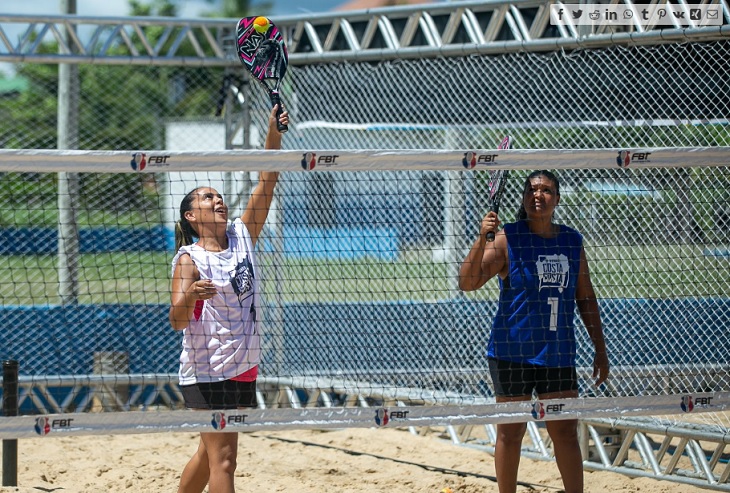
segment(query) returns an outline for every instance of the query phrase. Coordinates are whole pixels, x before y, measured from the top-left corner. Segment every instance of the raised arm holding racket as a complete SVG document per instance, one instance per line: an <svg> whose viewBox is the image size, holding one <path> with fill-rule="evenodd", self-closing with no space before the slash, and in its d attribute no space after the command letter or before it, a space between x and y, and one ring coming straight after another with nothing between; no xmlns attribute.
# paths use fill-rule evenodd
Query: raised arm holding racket
<svg viewBox="0 0 730 493"><path fill-rule="evenodd" d="M239 432L218 432L225 427L227 415L241 409L256 406L256 383L261 355L260 275L255 247L269 211L278 179L278 172L261 172L257 183L242 214L236 218L229 216L229 210L222 194L210 186L198 186L184 197L180 205L180 217L175 230L176 252L172 262L171 300L168 318L173 329L182 332L181 350L179 362L179 386L187 408L201 410L211 410L211 431L201 431L198 449L183 469L177 493L201 493L207 486L210 493L231 493L235 491L234 481L238 449ZM288 114L279 100L272 97L272 107L269 113L265 149L277 150L281 148L283 132L288 128ZM272 60L281 67L281 61L267 55L262 59ZM261 34L265 36L272 29L269 25ZM263 67L259 73L268 73L269 68Z"/></svg>

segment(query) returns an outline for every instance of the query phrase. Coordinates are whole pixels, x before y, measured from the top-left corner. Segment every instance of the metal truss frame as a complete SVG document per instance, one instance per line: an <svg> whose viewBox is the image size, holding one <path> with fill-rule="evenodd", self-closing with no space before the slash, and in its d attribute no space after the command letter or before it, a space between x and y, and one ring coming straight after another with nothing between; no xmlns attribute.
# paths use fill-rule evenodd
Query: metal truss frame
<svg viewBox="0 0 730 493"><path fill-rule="evenodd" d="M659 423L655 420L634 418L632 419L587 419L580 422L585 451L590 451L585 463L587 470L601 470L615 472L634 477L649 477L659 480L666 480L718 491L730 491L730 434L708 425L686 423L681 427L673 423Z"/></svg>
<svg viewBox="0 0 730 493"><path fill-rule="evenodd" d="M603 47L611 45L654 44L699 40L723 39L730 36L730 8L727 0L709 0L722 8L724 25L711 27L645 26L639 24L609 28L605 26L552 26L549 18L550 4L566 2L548 0L492 0L417 5L299 16L272 18L285 34L292 65L349 61L378 61L400 58L426 58ZM46 16L0 15L0 62L71 63L196 66L238 66L234 50L235 19L189 19L150 17L89 17L68 15ZM58 44L58 53L44 53L43 43L54 41ZM611 4L633 6L633 0L611 0ZM689 6L688 0L678 0L677 5ZM18 31L17 40L10 34Z"/></svg>
<svg viewBox="0 0 730 493"><path fill-rule="evenodd" d="M656 420L638 418L622 419L583 419L578 422L585 471L607 471L631 477L646 477L658 480L690 485L703 489L730 492L730 436L727 431L721 431L716 427L700 424L678 424L674 422L661 423ZM454 427L450 425L443 430L421 429L420 434L437 433L454 444L484 450L493 455L496 442L496 426L491 424L480 426L470 425ZM551 441L541 422L528 422L526 438L521 455L536 460L554 461Z"/></svg>

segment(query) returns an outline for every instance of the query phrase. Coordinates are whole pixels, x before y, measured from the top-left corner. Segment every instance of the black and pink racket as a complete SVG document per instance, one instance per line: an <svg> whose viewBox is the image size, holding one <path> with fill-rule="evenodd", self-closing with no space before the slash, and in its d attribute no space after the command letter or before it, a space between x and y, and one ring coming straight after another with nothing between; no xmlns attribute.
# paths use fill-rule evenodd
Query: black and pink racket
<svg viewBox="0 0 730 493"><path fill-rule="evenodd" d="M490 173L489 182L489 189L488 198L489 210L498 214L500 205L508 177L509 170L495 170L488 172ZM512 138L509 136L505 136L498 147L498 149L512 149ZM486 233L486 240L491 243L495 238L495 231L490 231Z"/></svg>
<svg viewBox="0 0 730 493"><path fill-rule="evenodd" d="M278 104L277 119L279 132L286 132L288 127L278 122L278 118L283 110L281 106L280 87L288 66L288 52L280 30L267 17L259 16L243 17L238 23L237 30L237 52L240 60L255 79L259 81L268 92L272 107Z"/></svg>

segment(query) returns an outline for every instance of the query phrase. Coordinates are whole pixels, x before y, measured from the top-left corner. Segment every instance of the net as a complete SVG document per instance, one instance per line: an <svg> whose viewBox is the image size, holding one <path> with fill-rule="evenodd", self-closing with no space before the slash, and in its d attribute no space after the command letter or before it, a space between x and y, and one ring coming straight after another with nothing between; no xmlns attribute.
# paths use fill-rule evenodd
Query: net
<svg viewBox="0 0 730 493"><path fill-rule="evenodd" d="M556 419L567 416L664 415L725 411L730 387L727 368L728 279L728 172L723 149L643 149L653 159L623 167L616 164L617 150L595 151L608 165L580 169L585 156L556 151L480 150L476 155L492 155L504 167L513 160L531 168L532 154L547 162L560 161L561 199L556 220L582 231L599 301L613 373L608 384L597 389L592 385L592 344L577 321L579 399L544 404L528 402L497 408L485 351L499 292L495 279L473 294L458 290L458 271L487 208L488 166L463 167L464 152L443 155L405 151L343 152L339 159L352 171L332 171L333 167L302 168L300 151L174 152L160 173L158 166L132 170L132 154L117 152L2 152L0 170L17 169L19 154L43 172L4 171L0 198L5 226L0 249L0 272L14 286L2 294L3 355L20 361L22 417L5 419L0 432L7 436L36 436L37 413L62 413L47 419L51 430L68 433L159 431L177 427L210 429L210 413L184 411L176 378L181 338L168 325L172 223L182 195L200 185L227 191L231 218L241 214L256 173L213 170L255 160L262 171L273 167L283 171L267 225L257 246L263 281L263 353L258 391L260 409L228 415L229 425L258 428L372 426L383 417L363 407L388 412L391 425L409 426ZM513 168L500 209L506 222L517 209L528 169ZM384 153L393 164L391 171L367 170ZM118 172L71 172L86 162ZM59 179L73 183L64 201L59 196ZM681 154L682 167L664 165ZM49 156L57 173L49 173Z"/></svg>
<svg viewBox="0 0 730 493"><path fill-rule="evenodd" d="M517 207L522 183L529 169L557 169L562 184L558 220L583 232L614 371L607 387L590 388L590 343L578 326L579 400L558 403L570 416L666 415L675 420L688 414L727 430L727 418L708 411L725 409L727 392L728 258L728 122L730 95L727 40L565 51L291 66L281 93L293 116L281 153L222 150L260 146L268 100L247 86L241 73L229 68L78 65L77 119L61 125L70 145L91 151L58 151L57 66L24 62L13 67L24 89L2 92L0 116L14 124L1 127L0 270L13 287L2 291L1 356L21 363L21 417L2 420L2 437L34 435L46 429L69 433L158 431L171 428L211 426L211 415L182 411L176 373L180 340L167 324L172 222L182 195L197 185L212 185L224 194L234 216L240 213L260 170L285 170L259 247L264 279L264 350L258 408L230 422L263 427L372 426L379 411L406 405L390 422L413 425L536 419L532 402L496 409L484 351L497 296L496 282L465 295L457 287L458 270L485 209L487 165L512 169L501 211L508 218ZM220 102L216 87L228 79L225 118L210 116ZM509 133L519 149L501 153L492 150ZM472 171L462 165L468 152L478 160ZM544 419L566 416L546 405Z"/></svg>

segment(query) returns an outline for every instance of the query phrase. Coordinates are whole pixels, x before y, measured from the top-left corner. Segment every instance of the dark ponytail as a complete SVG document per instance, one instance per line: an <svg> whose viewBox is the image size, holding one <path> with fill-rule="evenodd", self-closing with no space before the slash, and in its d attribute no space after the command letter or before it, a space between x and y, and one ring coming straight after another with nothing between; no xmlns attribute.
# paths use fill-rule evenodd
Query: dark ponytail
<svg viewBox="0 0 730 493"><path fill-rule="evenodd" d="M175 250L178 251L181 247L194 243L194 238L197 237L197 233L189 222L185 217L185 213L192 210L193 199L194 199L198 189L196 188L186 195L181 202L180 207L180 219L176 222L175 229Z"/></svg>
<svg viewBox="0 0 730 493"><path fill-rule="evenodd" d="M527 214L524 205L524 197L531 187L531 179L538 177L544 177L553 182L555 186L556 195L560 196L560 185L557 176L552 172L545 170L538 170L529 174L525 181L523 188L522 198L519 209L515 218L519 221L527 219Z"/></svg>

